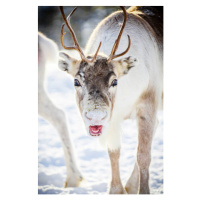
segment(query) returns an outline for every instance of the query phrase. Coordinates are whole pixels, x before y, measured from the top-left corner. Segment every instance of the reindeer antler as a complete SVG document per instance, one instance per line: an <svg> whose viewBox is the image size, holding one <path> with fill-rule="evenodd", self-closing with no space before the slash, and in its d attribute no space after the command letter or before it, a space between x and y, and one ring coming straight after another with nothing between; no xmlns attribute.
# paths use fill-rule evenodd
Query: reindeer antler
<svg viewBox="0 0 200 200"><path fill-rule="evenodd" d="M124 19L123 24L120 30L118 37L115 42L113 48L109 57L107 61L109 62L115 58L119 57L125 54L129 51L131 42L130 37L131 36L127 35L128 37L128 41L129 43L127 49L123 52L119 54L115 55L116 50L117 51L120 40L124 29L126 24L127 19L127 15L126 10L124 6L119 6L122 8L124 15Z"/></svg>
<svg viewBox="0 0 200 200"><path fill-rule="evenodd" d="M62 25L61 32L61 37L60 35L61 43L63 47L64 48L68 50L76 50L78 51L80 55L82 60L88 62L92 63L93 62L95 61L98 53L101 46L101 41L98 48L92 60L87 59L84 54L79 45L77 39L73 30L70 24L70 18L73 14L77 8L76 6L68 16L66 19L66 17L63 10L63 6L60 6L60 10L63 18L65 22L65 24ZM65 25L66 24L70 32L74 42L74 46L72 47L67 47L64 45L63 38L66 33L67 32L63 33L63 30Z"/></svg>

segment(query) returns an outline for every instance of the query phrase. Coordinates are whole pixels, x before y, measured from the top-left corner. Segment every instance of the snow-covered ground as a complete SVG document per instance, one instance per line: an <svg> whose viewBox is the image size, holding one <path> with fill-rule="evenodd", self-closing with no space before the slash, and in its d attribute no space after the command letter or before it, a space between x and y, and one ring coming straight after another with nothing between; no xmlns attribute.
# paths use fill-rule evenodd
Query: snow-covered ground
<svg viewBox="0 0 200 200"><path fill-rule="evenodd" d="M75 102L75 91L73 87L73 81L71 77L56 68L49 65L48 67L47 80L47 90L49 95L56 105L66 111L71 133L71 137L75 150L75 152L80 169L85 179L81 186L76 188L65 188L63 187L66 176L66 170L64 156L59 136L53 126L41 118L38 118L38 168L38 194L106 194L110 180L111 171L110 167L110 163L106 149L101 147L97 140L94 139L87 136L84 129L84 125L78 112L78 109ZM132 171L136 157L137 141L137 129L135 121L125 120L122 126L123 130L121 156L120 159L120 169L122 182L124 186ZM152 160L150 168L150 186L152 194L163 194L163 112L158 112L158 118L160 122L154 137L152 148Z"/></svg>

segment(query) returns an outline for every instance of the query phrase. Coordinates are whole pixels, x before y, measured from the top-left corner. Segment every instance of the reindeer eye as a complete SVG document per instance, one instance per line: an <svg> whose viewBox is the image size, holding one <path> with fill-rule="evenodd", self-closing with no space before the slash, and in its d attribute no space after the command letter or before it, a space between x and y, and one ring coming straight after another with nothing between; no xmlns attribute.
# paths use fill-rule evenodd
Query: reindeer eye
<svg viewBox="0 0 200 200"><path fill-rule="evenodd" d="M112 87L113 85L113 87L117 85L117 79L114 79L111 84Z"/></svg>
<svg viewBox="0 0 200 200"><path fill-rule="evenodd" d="M74 79L74 86L78 86L77 87L81 86L80 82L76 79Z"/></svg>

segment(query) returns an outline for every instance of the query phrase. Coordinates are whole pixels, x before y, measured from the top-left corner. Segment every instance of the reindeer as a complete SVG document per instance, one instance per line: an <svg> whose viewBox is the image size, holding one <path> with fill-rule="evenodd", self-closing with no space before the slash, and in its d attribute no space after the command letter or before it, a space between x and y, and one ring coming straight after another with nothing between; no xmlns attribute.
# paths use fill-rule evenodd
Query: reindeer
<svg viewBox="0 0 200 200"><path fill-rule="evenodd" d="M39 115L49 122L55 127L58 132L60 136L64 152L66 163L67 173L67 177L64 187L75 187L79 185L83 178L77 166L74 156L73 148L71 143L69 130L68 129L65 112L57 107L51 100L46 91L44 85L45 67L47 62L51 62L57 65L58 53L58 48L55 42L43 35L42 33L38 33L38 111Z"/></svg>
<svg viewBox="0 0 200 200"><path fill-rule="evenodd" d="M69 55L63 51L60 52L59 63L59 68L64 71L70 74L74 77L74 84L76 91L76 100L86 128L88 135L92 137L98 138L101 143L107 146L112 170L112 178L109 189L109 194L122 194L126 193L133 194L137 193L142 194L149 194L149 168L151 160L151 147L154 134L158 124L157 117L157 110L162 106L163 88L163 72L162 27L161 18L154 13L149 16L144 12L140 11L143 7L131 7L126 11L125 7L121 7L122 11L115 12L100 22L91 35L88 41L84 52L81 50L74 32L70 24L70 19L76 8L66 18L62 6L60 10L65 23L61 27L61 43L64 49L78 51L80 55L80 59L76 59ZM138 138L137 159L133 171L124 188L121 181L119 169L120 147L121 132L120 126L124 119L136 119L138 127ZM72 36L74 43L72 47L65 46L64 41L64 35L67 33L63 31L66 24Z"/></svg>

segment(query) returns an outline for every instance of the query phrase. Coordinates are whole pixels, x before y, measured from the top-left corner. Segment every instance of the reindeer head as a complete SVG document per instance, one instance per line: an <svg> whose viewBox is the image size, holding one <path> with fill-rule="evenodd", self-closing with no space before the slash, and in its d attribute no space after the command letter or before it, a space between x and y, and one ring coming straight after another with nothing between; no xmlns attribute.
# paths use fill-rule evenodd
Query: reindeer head
<svg viewBox="0 0 200 200"><path fill-rule="evenodd" d="M122 26L118 37L114 45L111 53L109 57L103 54L98 54L101 45L101 41L96 52L93 56L89 56L85 57L78 43L75 35L70 25L70 18L76 9L76 7L66 19L62 7L60 7L61 12L66 25L70 31L75 44L75 47L66 47L63 42L63 38L66 33L63 33L64 24L62 25L61 34L61 42L62 46L66 49L72 49L76 50L80 53L81 61L71 57L64 52L60 52L59 68L66 71L74 77L74 85L76 89L76 97L79 108L85 123L86 128L89 135L94 136L99 136L103 134L106 127L112 116L112 112L114 105L118 82L118 79L123 75L128 73L129 69L135 66L137 60L130 57L124 58L116 61L112 59L122 56L127 53L130 47L131 42L129 35L128 37L129 43L127 48L122 54L115 55L116 50L117 50L122 33L126 23L127 18L126 11L124 7L122 7L124 14L124 21Z"/></svg>

